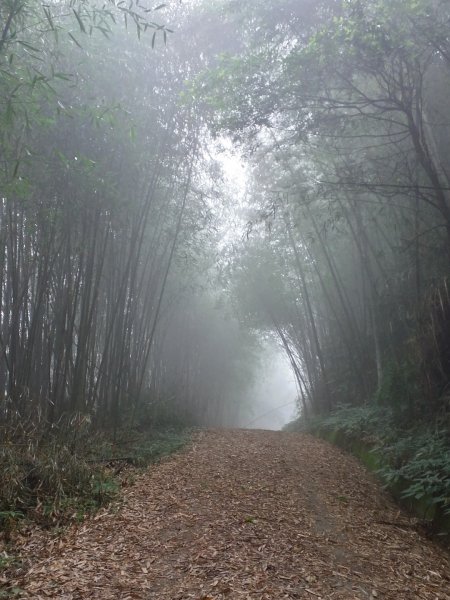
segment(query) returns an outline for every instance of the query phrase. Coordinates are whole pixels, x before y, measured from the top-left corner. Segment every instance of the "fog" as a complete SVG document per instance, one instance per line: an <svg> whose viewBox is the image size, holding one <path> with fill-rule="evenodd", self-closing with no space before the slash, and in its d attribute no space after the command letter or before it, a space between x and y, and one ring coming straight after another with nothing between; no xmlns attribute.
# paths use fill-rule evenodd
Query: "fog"
<svg viewBox="0 0 450 600"><path fill-rule="evenodd" d="M249 420L241 423L243 428L278 430L296 417L297 413L296 399L297 393L295 381L283 351L275 343L267 343L263 350L262 362L257 378L248 395L251 406Z"/></svg>
<svg viewBox="0 0 450 600"><path fill-rule="evenodd" d="M289 0L255 2L176 0L150 8L134 0L127 3L62 0L47 4L32 1L0 3L0 20L6 24L0 40L0 301L0 425L25 418L45 432L62 420L80 416L100 429L115 431L125 425L280 428L295 416L299 396L304 415L325 412L343 404L359 405L376 396L405 363L431 364L425 387L446 402L447 378L434 380L441 358L413 353L410 340L422 338L422 303L439 280L447 281L450 252L450 179L445 169L450 146L448 107L450 43L447 34L450 15L439 2L418 13L416 3L324 2ZM405 386L405 414L415 392ZM356 55L348 40L361 40ZM372 41L367 31L381 35ZM412 381L407 371L400 381Z"/></svg>

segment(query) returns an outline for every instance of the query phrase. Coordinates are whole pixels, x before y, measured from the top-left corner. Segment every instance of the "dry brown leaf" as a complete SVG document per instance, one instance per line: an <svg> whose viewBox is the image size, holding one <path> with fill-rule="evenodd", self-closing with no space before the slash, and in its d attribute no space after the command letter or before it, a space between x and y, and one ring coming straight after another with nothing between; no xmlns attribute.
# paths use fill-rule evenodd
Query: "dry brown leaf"
<svg viewBox="0 0 450 600"><path fill-rule="evenodd" d="M421 536L356 460L327 444L305 435L256 431L212 431L199 433L191 447L151 468L125 489L125 500L119 509L103 510L80 526L69 528L57 542L49 533L35 529L18 541L16 550L24 563L0 582L4 586L23 588L23 599L97 600L291 600L311 597L335 600L372 599L395 600L450 600L450 565L446 552Z"/></svg>

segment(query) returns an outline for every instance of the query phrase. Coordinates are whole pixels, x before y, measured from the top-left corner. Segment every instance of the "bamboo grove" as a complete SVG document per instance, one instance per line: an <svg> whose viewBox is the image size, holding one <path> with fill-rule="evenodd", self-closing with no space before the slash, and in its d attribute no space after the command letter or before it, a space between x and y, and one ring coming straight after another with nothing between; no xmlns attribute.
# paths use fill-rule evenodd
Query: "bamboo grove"
<svg viewBox="0 0 450 600"><path fill-rule="evenodd" d="M259 2L249 4L223 3L221 18L237 27L243 41L238 51L223 53L212 69L198 78L192 89L201 105L210 107L215 131L225 131L243 145L254 172L249 188L248 233L242 252L235 259L235 289L247 322L275 335L288 356L297 380L302 414L327 411L343 404L361 405L375 398L389 406L403 424L437 418L448 419L448 388L450 372L448 337L449 300L447 283L450 241L450 180L449 176L450 120L448 97L450 90L450 5L447 0L399 1L391 4L382 0L331 2Z"/></svg>
<svg viewBox="0 0 450 600"><path fill-rule="evenodd" d="M45 429L69 422L75 427L87 422L98 428L130 426L159 419L183 423L229 421L233 386L245 349L239 354L240 328L219 309L211 284L217 237L211 203L217 193L207 172L214 166L199 146L201 119L180 102L180 93L188 73L188 58L183 55L183 40L167 43L171 33L160 20L176 18L161 7L151 12L137 4L62 1L44 4L33 0L9 0L0 9L3 31L0 49L1 200L0 207L0 419L3 425L25 429L39 425Z"/></svg>
<svg viewBox="0 0 450 600"><path fill-rule="evenodd" d="M297 381L300 410L305 414L330 410L343 403L364 404L375 398L397 412L399 420L448 419L448 386L450 378L448 266L450 253L450 121L447 101L450 89L449 0L343 0L224 1L146 6L138 2L79 0L9 0L1 5L0 70L1 201L0 206L0 379L2 423L41 423L51 428L65 419L112 428L173 415L183 421L235 425L255 369L255 337L273 336L285 353ZM213 137L230 139L249 167L246 202L237 201L224 183L214 153ZM226 221L245 214L245 233L238 239Z"/></svg>

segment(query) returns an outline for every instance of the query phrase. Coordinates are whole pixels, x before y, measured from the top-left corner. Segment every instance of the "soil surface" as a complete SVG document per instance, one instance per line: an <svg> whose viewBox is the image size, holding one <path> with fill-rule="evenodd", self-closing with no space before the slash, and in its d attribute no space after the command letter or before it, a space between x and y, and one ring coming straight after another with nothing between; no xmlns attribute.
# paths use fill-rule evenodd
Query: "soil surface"
<svg viewBox="0 0 450 600"><path fill-rule="evenodd" d="M448 553L418 533L413 524L389 499L374 480L356 460L328 444L306 435L263 431L211 431L199 433L184 451L150 468L128 488L122 505L104 510L82 524L71 528L61 537L36 533L23 542L22 552L26 559L13 584L23 590L20 597L26 598L151 600L328 599L450 599L450 563Z"/></svg>

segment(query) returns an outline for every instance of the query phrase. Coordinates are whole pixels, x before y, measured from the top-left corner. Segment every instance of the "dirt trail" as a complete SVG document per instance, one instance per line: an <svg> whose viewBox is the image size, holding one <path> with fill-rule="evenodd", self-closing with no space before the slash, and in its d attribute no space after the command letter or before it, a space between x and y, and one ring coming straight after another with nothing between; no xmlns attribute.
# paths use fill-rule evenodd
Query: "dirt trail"
<svg viewBox="0 0 450 600"><path fill-rule="evenodd" d="M200 434L185 451L148 470L127 491L124 505L118 510L108 509L56 540L30 539L27 544L28 562L23 575L16 583L26 591L26 598L151 600L318 599L450 599L450 561L446 552L419 535L356 461L327 444L305 435L260 431L214 431Z"/></svg>

